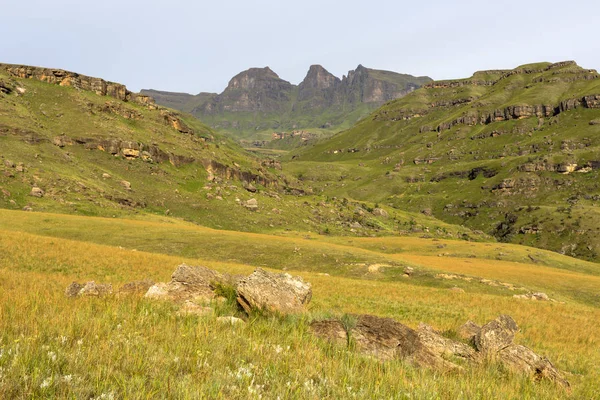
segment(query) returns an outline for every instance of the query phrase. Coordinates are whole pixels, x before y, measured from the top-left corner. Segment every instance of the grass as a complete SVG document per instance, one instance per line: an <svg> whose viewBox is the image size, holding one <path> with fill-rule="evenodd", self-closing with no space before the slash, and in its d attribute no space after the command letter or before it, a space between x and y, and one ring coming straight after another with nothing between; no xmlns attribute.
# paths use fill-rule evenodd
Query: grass
<svg viewBox="0 0 600 400"><path fill-rule="evenodd" d="M0 237L0 398L137 398L160 397L187 398L429 398L482 398L501 393L503 398L593 398L598 395L598 370L594 367L600 360L597 350L600 340L593 321L600 317L598 308L575 303L517 302L510 298L487 293L471 292L456 294L443 288L428 287L402 282L386 282L328 276L315 272L289 271L313 283L313 300L308 314L298 318L259 317L235 327L218 323L214 317L177 317L171 304L151 301L136 297L66 299L62 291L72 280L109 282L116 286L128 281L149 278L166 282L175 266L182 262L206 265L223 272L248 274L254 266L128 250L110 246L16 232L3 231ZM511 314L522 327L516 341L545 354L560 368L566 371L573 385L571 394L545 382L536 383L512 374L492 364L457 374L443 374L417 369L398 361L383 364L339 347L333 347L311 336L308 330L309 320L332 313L372 313L395 318L414 328L421 320L441 330L454 329L468 319L483 323L501 313ZM220 315L236 312L222 308Z"/></svg>

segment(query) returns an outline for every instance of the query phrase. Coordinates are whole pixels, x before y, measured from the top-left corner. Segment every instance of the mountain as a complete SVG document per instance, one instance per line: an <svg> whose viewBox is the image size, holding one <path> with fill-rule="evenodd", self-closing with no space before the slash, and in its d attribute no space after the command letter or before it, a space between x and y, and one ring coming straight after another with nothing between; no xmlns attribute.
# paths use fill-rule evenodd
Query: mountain
<svg viewBox="0 0 600 400"><path fill-rule="evenodd" d="M387 101L401 97L431 80L427 77L417 77L393 72L368 69L360 65L341 79L337 78L320 65L312 65L302 83L294 85L282 79L269 68L252 68L242 72L231 79L227 87L221 94L215 95L200 94L195 96L185 94L142 90L141 93L154 96L159 104L191 113L214 128L241 137L256 137L256 132L266 132L269 136L272 130L288 130L312 128L333 129L348 127L353 123Z"/></svg>
<svg viewBox="0 0 600 400"><path fill-rule="evenodd" d="M279 161L255 157L230 140L216 133L192 116L156 105L152 97L130 92L124 85L59 69L0 64L0 208L98 216L135 216L148 219L168 216L215 228L259 232L296 230L347 234L359 220L365 226L357 234L379 234L395 232L397 219L408 220L408 216L400 211L386 218L363 210L374 208L369 204L311 197L310 187L284 174ZM235 99L234 93L261 88L279 93L291 85L278 79L272 71L251 71L233 79L227 95ZM479 236L461 227L450 227L442 223L446 230L442 237ZM260 101L267 107L276 107L278 101L265 95ZM241 95L233 104L240 109L249 106ZM424 216L419 222L439 224ZM314 205L306 206L309 197Z"/></svg>
<svg viewBox="0 0 600 400"><path fill-rule="evenodd" d="M388 103L350 129L295 153L293 162L286 165L287 171L311 183L316 191L325 195L368 200L434 216L451 224L461 224L496 236L500 240L550 249L569 255L599 261L600 251L600 76L596 71L582 68L573 61L525 65L511 70L480 71L467 79L432 82L398 100ZM327 175L314 166L328 163Z"/></svg>

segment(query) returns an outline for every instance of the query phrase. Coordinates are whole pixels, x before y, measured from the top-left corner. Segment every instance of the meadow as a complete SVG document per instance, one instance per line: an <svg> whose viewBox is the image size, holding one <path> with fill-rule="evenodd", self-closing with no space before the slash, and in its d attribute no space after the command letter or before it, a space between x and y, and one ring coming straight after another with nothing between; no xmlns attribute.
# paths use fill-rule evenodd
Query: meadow
<svg viewBox="0 0 600 400"><path fill-rule="evenodd" d="M513 261L492 260L478 255L485 243L445 240L447 256L425 255L440 243L425 238L348 238L308 237L298 234L285 237L212 230L169 218L147 221L2 211L0 231L0 398L214 398L315 399L328 398L435 399L520 398L539 399L600 397L600 338L595 321L600 321L597 299L599 269L597 265L533 249L543 262L535 264L519 260L529 248L503 244ZM466 368L464 372L444 373L420 369L400 361L382 363L343 347L333 346L311 336L308 326L311 320L346 313L368 313L394 318L413 328L423 321L450 335L467 319L482 324L503 313L511 315L522 328L515 341L549 357L572 384L570 392L546 382L534 382L491 362L480 368ZM214 316L178 316L174 305L135 296L68 299L63 290L72 281L110 282L116 287L133 280L168 281L173 270L182 262L237 274L249 274L258 265L299 275L313 284L313 300L303 316L250 315L244 325L224 325L215 318L221 315L243 316L232 301L214 305ZM439 271L500 279L545 291L562 302L545 302L514 299L510 293L474 282L459 282L465 293L448 290L455 284L432 278ZM392 273L367 271L372 263L386 264L390 270L410 265L416 268L415 276L407 279ZM174 232L179 232L179 246L166 247ZM450 250L459 255L471 250L471 257L452 257ZM583 297L571 290L580 286ZM246 254L251 246L256 253Z"/></svg>

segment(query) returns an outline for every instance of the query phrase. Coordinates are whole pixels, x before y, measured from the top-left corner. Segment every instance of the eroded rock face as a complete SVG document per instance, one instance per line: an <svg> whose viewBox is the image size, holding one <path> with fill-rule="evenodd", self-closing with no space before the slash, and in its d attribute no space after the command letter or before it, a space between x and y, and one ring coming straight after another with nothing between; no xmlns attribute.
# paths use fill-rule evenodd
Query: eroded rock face
<svg viewBox="0 0 600 400"><path fill-rule="evenodd" d="M249 313L255 309L286 314L291 313L300 313L304 311L305 305L310 302L312 295L312 291L310 283L304 282L302 278L292 276L288 274L278 274L265 271L258 267L254 273L247 277L240 280L237 286L238 301L245 311Z"/></svg>

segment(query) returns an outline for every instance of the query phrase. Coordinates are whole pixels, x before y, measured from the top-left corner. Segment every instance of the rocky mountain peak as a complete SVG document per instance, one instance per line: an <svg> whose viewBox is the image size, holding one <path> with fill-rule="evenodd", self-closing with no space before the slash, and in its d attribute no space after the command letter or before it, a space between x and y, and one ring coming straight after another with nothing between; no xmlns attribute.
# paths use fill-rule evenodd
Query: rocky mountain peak
<svg viewBox="0 0 600 400"><path fill-rule="evenodd" d="M273 71L268 66L263 68L251 68L238 74L231 79L226 90L236 89L249 90L257 90L292 86L288 81L283 80Z"/></svg>
<svg viewBox="0 0 600 400"><path fill-rule="evenodd" d="M336 77L320 65L311 65L305 79L301 82L299 86L300 90L309 89L326 89L332 87L341 82L339 78Z"/></svg>

